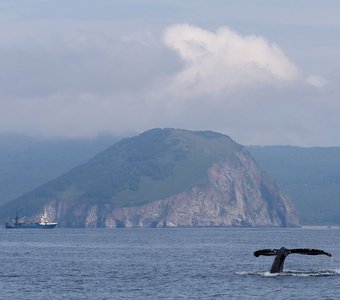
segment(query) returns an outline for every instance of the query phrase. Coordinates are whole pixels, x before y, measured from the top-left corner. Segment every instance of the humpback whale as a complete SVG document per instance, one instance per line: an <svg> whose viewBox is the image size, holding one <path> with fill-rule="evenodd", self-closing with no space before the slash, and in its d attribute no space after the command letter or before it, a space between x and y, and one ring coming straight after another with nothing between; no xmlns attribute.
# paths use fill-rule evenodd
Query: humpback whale
<svg viewBox="0 0 340 300"><path fill-rule="evenodd" d="M286 258L289 254L295 254L316 255L326 255L330 257L332 256L331 254L322 250L305 248L292 249L288 249L284 247L283 247L279 249L264 249L255 251L254 254L257 258L261 255L266 256L275 256L273 263L270 270L270 273L279 273L283 271L284 262Z"/></svg>

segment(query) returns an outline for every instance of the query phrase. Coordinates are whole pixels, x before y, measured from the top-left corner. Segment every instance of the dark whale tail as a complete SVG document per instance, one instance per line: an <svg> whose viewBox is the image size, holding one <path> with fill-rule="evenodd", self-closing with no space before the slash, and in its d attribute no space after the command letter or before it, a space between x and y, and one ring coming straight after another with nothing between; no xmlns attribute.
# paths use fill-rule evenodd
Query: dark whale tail
<svg viewBox="0 0 340 300"><path fill-rule="evenodd" d="M257 257L262 255L265 256L276 256L274 260L271 268L270 273L278 273L283 271L283 267L285 259L289 254L294 254L315 255L323 255L332 256L331 254L322 250L305 248L289 249L283 247L279 249L264 249L255 251L254 254Z"/></svg>

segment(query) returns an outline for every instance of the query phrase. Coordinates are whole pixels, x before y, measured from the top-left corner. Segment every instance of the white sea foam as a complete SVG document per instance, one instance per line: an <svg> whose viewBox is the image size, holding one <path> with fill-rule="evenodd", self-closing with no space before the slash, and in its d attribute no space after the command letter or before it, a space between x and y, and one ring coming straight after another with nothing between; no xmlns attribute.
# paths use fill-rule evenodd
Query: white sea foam
<svg viewBox="0 0 340 300"><path fill-rule="evenodd" d="M314 277L335 276L339 276L340 274L340 269L331 269L329 270L308 271L294 270L289 270L279 273L270 273L269 271L263 272L252 272L242 271L234 273L237 275L244 276L257 276L268 277L283 276L304 277Z"/></svg>

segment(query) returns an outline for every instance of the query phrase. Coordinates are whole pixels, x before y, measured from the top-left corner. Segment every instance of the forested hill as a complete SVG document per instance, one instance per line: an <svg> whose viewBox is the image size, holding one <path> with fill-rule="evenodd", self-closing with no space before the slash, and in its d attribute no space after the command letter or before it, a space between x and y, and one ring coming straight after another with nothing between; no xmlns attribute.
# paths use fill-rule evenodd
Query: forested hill
<svg viewBox="0 0 340 300"><path fill-rule="evenodd" d="M283 191L287 192L298 210L302 224L340 224L340 147L318 148L305 148L285 146L253 146L247 148L258 163L277 183ZM46 139L32 138L15 135L1 135L0 140L0 205L22 195L68 171L72 168L84 162L115 143L120 139L109 136L105 136L93 139Z"/></svg>
<svg viewBox="0 0 340 300"><path fill-rule="evenodd" d="M20 196L68 171L79 164L85 162L99 152L115 143L119 138L111 136L101 136L94 138L63 139L59 138L39 138L20 135L3 135L0 135L0 205Z"/></svg>
<svg viewBox="0 0 340 300"><path fill-rule="evenodd" d="M76 167L55 179L8 203L1 207L0 217L4 219L17 211L33 219L46 212L51 220L55 220L63 227L135 227L224 226L298 226L298 219L289 199L271 181L258 167L244 147L238 144L225 135L208 131L192 131L177 129L153 129L131 138L123 139L95 156L87 162Z"/></svg>

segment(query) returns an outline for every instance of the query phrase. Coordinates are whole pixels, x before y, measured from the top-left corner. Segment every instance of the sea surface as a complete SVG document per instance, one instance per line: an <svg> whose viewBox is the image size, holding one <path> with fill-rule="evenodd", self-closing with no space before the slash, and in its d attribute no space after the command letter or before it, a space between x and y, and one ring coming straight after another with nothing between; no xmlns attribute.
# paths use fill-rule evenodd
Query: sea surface
<svg viewBox="0 0 340 300"><path fill-rule="evenodd" d="M28 229L0 230L0 299L286 299L340 299L340 229L334 229L203 229L56 229L49 230ZM287 257L285 265L285 272L278 275L268 273L273 257L253 257L253 251L264 248L278 248L282 246L289 248L318 248L333 253L332 259L326 256L312 256L293 254Z"/></svg>

